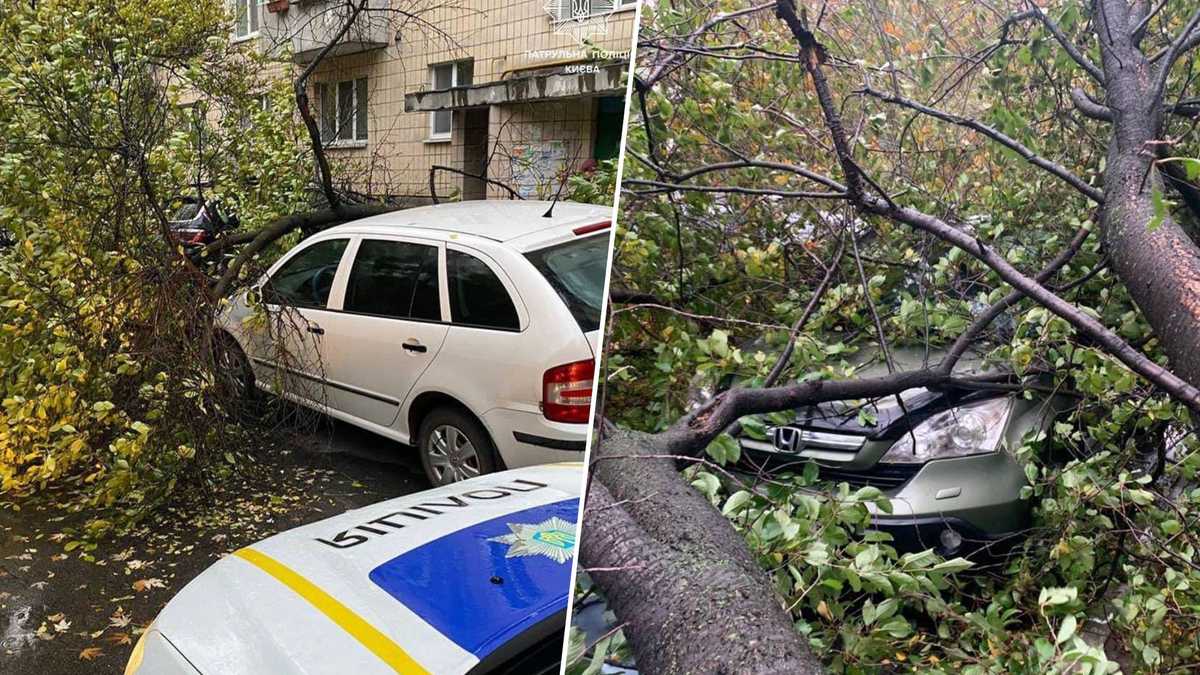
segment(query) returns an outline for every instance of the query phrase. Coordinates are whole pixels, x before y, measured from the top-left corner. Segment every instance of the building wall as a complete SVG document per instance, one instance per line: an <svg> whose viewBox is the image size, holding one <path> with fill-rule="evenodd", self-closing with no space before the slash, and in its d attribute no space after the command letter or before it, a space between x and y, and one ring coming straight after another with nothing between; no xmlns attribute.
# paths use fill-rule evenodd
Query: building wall
<svg viewBox="0 0 1200 675"><path fill-rule="evenodd" d="M366 78L368 90L368 138L364 141L332 143L328 152L353 189L372 194L428 196L430 169L435 164L463 169L466 113L455 110L451 140L430 141L430 112L404 113L404 94L431 89L429 67L434 64L473 59L473 84L492 82L591 60L595 56L583 49L575 36L557 33L543 0L461 0L457 7L430 5L428 11L407 3L405 10L418 13L429 26L402 25L375 12L370 21L390 20L386 30L371 32L391 37L386 47L328 58L312 75L314 112L319 105L314 85ZM595 127L596 98L578 98L492 106L488 112L489 177L506 182L514 179L527 184L532 176L559 172L547 169L557 161L572 171L591 158ZM263 6L262 31L256 41L260 49L273 50L273 45L288 42L302 22L311 21L323 3L309 0L292 5L286 15L271 15ZM635 14L631 5L606 16L607 34L592 36L591 45L627 57L632 45ZM444 198L462 192L464 177L441 171L437 176L437 191ZM505 196L503 188L489 186L489 197ZM538 192L531 185L525 193Z"/></svg>

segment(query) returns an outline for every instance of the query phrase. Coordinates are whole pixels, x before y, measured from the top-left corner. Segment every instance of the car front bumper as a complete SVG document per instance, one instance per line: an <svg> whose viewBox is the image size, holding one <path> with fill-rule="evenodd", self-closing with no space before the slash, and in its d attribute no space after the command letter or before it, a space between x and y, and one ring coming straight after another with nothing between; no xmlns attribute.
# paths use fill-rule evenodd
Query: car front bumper
<svg viewBox="0 0 1200 675"><path fill-rule="evenodd" d="M819 460L822 479L834 482L847 482L853 487L872 485L879 488L890 501L891 513L869 503L874 528L892 534L898 551L916 551L932 548L944 555L1002 554L1021 541L1031 522L1030 501L1021 498L1021 489L1028 484L1021 466L1005 451L968 456L933 460L919 466L878 464L852 469L849 462L840 465ZM756 442L743 440L743 449L752 462L765 456ZM809 459L797 454L785 464L798 474ZM770 453L775 466L781 466L779 453Z"/></svg>

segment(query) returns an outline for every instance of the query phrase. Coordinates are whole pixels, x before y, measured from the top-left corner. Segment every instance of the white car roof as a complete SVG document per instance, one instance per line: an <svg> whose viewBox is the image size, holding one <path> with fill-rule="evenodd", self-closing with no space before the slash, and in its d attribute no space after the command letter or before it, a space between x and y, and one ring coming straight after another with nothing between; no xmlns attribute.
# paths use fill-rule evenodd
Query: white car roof
<svg viewBox="0 0 1200 675"><path fill-rule="evenodd" d="M611 209L607 207L563 201L555 204L550 218L543 217L554 202L525 200L479 200L439 204L396 211L351 222L327 230L322 234L353 233L417 233L440 240L454 239L456 235L469 235L512 244L522 250L527 242L557 240L579 228L607 221L611 218Z"/></svg>
<svg viewBox="0 0 1200 675"><path fill-rule="evenodd" d="M489 475L375 504L270 537L222 559L189 583L164 609L152 626L203 674L285 672L370 674L392 672L464 674L537 625L565 610L568 600L583 468L581 462L530 467Z"/></svg>

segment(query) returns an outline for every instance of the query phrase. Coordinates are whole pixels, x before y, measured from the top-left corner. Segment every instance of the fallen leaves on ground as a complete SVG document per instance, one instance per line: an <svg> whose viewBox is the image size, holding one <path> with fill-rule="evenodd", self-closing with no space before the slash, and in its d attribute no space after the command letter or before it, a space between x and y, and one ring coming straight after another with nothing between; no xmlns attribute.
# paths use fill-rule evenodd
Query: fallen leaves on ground
<svg viewBox="0 0 1200 675"><path fill-rule="evenodd" d="M166 584L162 579L156 578L149 578L135 581L132 585L133 589L138 592L143 592L147 590L166 588Z"/></svg>

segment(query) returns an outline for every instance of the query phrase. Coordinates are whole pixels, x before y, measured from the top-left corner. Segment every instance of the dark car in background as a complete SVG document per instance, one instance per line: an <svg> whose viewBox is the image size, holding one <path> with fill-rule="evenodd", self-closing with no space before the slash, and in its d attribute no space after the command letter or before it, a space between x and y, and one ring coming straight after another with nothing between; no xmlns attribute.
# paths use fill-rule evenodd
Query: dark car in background
<svg viewBox="0 0 1200 675"><path fill-rule="evenodd" d="M240 224L237 215L219 201L202 197L183 196L176 199L176 207L169 218L168 225L175 241L183 246L185 251L189 253L216 240L218 236L236 229Z"/></svg>

